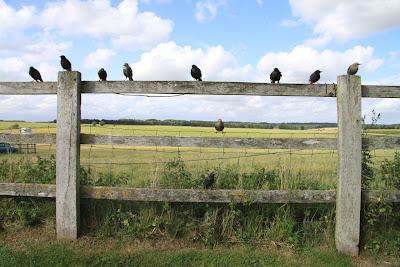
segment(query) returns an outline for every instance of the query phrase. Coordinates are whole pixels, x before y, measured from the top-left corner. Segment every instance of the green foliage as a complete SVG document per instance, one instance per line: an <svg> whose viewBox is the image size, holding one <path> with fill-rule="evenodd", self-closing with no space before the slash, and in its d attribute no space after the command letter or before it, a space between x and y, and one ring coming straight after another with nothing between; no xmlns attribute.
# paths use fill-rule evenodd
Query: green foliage
<svg viewBox="0 0 400 267"><path fill-rule="evenodd" d="M13 182L38 183L55 183L56 175L56 163L54 155L52 155L48 158L44 158L39 156L33 159L27 158L20 158L15 160L3 159L0 163L0 182L1 180L5 181L10 180Z"/></svg>
<svg viewBox="0 0 400 267"><path fill-rule="evenodd" d="M165 164L164 169L162 176L161 185L166 188L191 188L195 185L199 184L200 182L195 180L191 174L187 169L185 163L179 155L178 157L170 161Z"/></svg>
<svg viewBox="0 0 400 267"><path fill-rule="evenodd" d="M107 123L103 120L101 120L99 123L100 126L103 126Z"/></svg>
<svg viewBox="0 0 400 267"><path fill-rule="evenodd" d="M12 129L19 129L20 127L18 123L13 123L15 124L12 124L7 128Z"/></svg>
<svg viewBox="0 0 400 267"><path fill-rule="evenodd" d="M389 188L400 189L400 152L396 150L393 160L391 160L385 159L381 164L380 168L382 177L383 182L384 181L386 188Z"/></svg>
<svg viewBox="0 0 400 267"><path fill-rule="evenodd" d="M48 200L40 200L29 198L0 198L0 217L2 220L4 225L12 223L26 227L33 227L41 224L48 217L53 217L55 213L54 208Z"/></svg>
<svg viewBox="0 0 400 267"><path fill-rule="evenodd" d="M91 126L95 127L96 125L97 127L98 122L95 120L91 122Z"/></svg>
<svg viewBox="0 0 400 267"><path fill-rule="evenodd" d="M243 173L242 175L243 185L243 189L258 189L273 190L277 190L280 188L281 182L280 178L278 174L275 170L271 170L269 171L264 168L260 168L258 169L256 168L249 173Z"/></svg>

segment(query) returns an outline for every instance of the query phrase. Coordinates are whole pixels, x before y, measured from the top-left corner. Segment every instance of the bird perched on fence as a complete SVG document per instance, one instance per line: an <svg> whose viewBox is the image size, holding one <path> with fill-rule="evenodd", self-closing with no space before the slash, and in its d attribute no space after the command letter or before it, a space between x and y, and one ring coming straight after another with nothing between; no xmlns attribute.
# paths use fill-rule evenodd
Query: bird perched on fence
<svg viewBox="0 0 400 267"><path fill-rule="evenodd" d="M191 76L197 81L202 81L202 75L201 71L196 65L192 65L191 72Z"/></svg>
<svg viewBox="0 0 400 267"><path fill-rule="evenodd" d="M208 174L205 179L203 183L204 190L205 189L210 189L212 186L215 180L215 174L216 173L212 172Z"/></svg>
<svg viewBox="0 0 400 267"><path fill-rule="evenodd" d="M347 73L349 75L354 75L356 74L358 70L358 66L362 64L356 63L351 64L348 68Z"/></svg>
<svg viewBox="0 0 400 267"><path fill-rule="evenodd" d="M274 68L273 72L270 75L270 77L271 83L275 83L275 82L279 83L280 81L280 77L281 79L282 75L278 68Z"/></svg>
<svg viewBox="0 0 400 267"><path fill-rule="evenodd" d="M98 72L98 75L100 79L100 81L106 81L107 77L107 72L103 69L105 68L101 68Z"/></svg>
<svg viewBox="0 0 400 267"><path fill-rule="evenodd" d="M311 74L309 80L310 84L314 84L315 83L318 81L319 81L320 77L320 73L323 71L317 70Z"/></svg>
<svg viewBox="0 0 400 267"><path fill-rule="evenodd" d="M36 82L41 81L39 82L43 82L40 72L38 70L31 66L29 69L29 74Z"/></svg>
<svg viewBox="0 0 400 267"><path fill-rule="evenodd" d="M222 120L220 119L218 119L215 124L216 133L218 132L222 132L224 129L224 124Z"/></svg>
<svg viewBox="0 0 400 267"><path fill-rule="evenodd" d="M60 56L61 60L60 62L62 67L62 68L68 71L69 71L73 70L71 68L71 62L63 55Z"/></svg>
<svg viewBox="0 0 400 267"><path fill-rule="evenodd" d="M133 81L132 74L133 76L133 74L132 70L128 63L124 63L123 73L126 78L124 79L128 78L130 80L128 81Z"/></svg>

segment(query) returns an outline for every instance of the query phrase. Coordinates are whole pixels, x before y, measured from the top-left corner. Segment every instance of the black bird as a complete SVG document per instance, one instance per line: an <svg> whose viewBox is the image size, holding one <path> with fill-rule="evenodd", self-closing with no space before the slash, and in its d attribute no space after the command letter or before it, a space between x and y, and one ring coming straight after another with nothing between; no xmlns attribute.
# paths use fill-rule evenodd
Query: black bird
<svg viewBox="0 0 400 267"><path fill-rule="evenodd" d="M270 75L270 77L271 83L275 83L275 82L279 83L280 79L282 76L282 75L278 68L274 68L273 72Z"/></svg>
<svg viewBox="0 0 400 267"><path fill-rule="evenodd" d="M215 124L215 128L217 132L222 132L224 129L224 124L222 120L220 119L219 118Z"/></svg>
<svg viewBox="0 0 400 267"><path fill-rule="evenodd" d="M106 81L107 76L107 72L103 69L105 68L101 68L98 72L98 75L100 79L100 81Z"/></svg>
<svg viewBox="0 0 400 267"><path fill-rule="evenodd" d="M204 189L210 189L213 184L215 180L215 174L216 173L212 172L205 178L203 185Z"/></svg>
<svg viewBox="0 0 400 267"><path fill-rule="evenodd" d="M202 81L202 75L201 71L196 65L192 65L191 72L191 76L197 81Z"/></svg>
<svg viewBox="0 0 400 267"><path fill-rule="evenodd" d="M311 74L309 80L310 84L313 84L317 82L320 78L320 73L323 71L317 70Z"/></svg>
<svg viewBox="0 0 400 267"><path fill-rule="evenodd" d="M129 81L133 81L133 77L132 79L133 74L132 70L128 63L124 63L123 73L125 77L129 79Z"/></svg>
<svg viewBox="0 0 400 267"><path fill-rule="evenodd" d="M41 81L39 82L43 82L40 72L38 70L31 66L29 69L29 74L36 82Z"/></svg>
<svg viewBox="0 0 400 267"><path fill-rule="evenodd" d="M63 55L60 56L61 60L60 62L62 67L62 68L68 71L69 71L73 70L71 68L71 62Z"/></svg>

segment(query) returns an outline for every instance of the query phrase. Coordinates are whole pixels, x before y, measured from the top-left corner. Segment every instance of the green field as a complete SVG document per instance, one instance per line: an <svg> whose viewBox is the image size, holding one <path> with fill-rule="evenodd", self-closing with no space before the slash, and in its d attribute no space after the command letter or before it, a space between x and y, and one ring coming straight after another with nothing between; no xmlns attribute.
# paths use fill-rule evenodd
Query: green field
<svg viewBox="0 0 400 267"><path fill-rule="evenodd" d="M276 172L280 180L280 189L322 189L335 188L337 173L337 152L330 150L306 150L288 149L284 150L258 149L229 149L185 147L149 147L127 146L93 145L81 145L81 165L90 172L90 179L99 185L99 179L110 181L112 185L139 187L163 187L162 178L165 173L166 164L179 158L183 162L185 171L190 172L195 180L201 180L204 174L212 170L229 175L229 169L236 174L250 173L262 169ZM216 134L214 129L210 127L160 126L112 125L95 126L85 124L81 126L81 133L94 134L161 136L210 136L223 138L229 136L235 136L279 138L336 138L337 128L331 128L304 130L256 129L233 128L226 129L224 134ZM0 133L18 133L20 129L10 129L12 125L18 123L18 127L31 127L33 133L56 133L56 127L55 123L5 122L0 122ZM384 159L393 157L394 150L372 150L373 161L377 168ZM47 157L55 154L55 145L37 145L38 156ZM377 138L381 135L400 136L400 130L386 130L376 129L367 131L373 137ZM0 155L0 159L10 159L17 160L23 158L36 157L36 155ZM228 185L229 188L242 189L245 177L238 178L237 185ZM4 181L15 181L16 174L0 178ZM111 181L114 176L120 177ZM226 189L225 185L220 187Z"/></svg>
<svg viewBox="0 0 400 267"><path fill-rule="evenodd" d="M249 203L223 205L208 203L157 203L81 200L81 220L82 232L87 236L73 244L54 243L55 223L55 205L53 200L26 198L4 198L0 202L0 240L7 240L0 244L0 266L23 266L35 261L39 266L52 265L61 261L60 265L96 265L123 266L132 263L143 266L236 266L358 266L361 262L338 254L334 248L334 205L272 205L261 205ZM96 145L81 145L81 183L90 185L168 188L201 188L205 174L212 170L218 173L213 189L332 189L336 187L337 177L337 154L336 150L258 149L228 149L185 147L151 147ZM336 129L304 130L250 129L227 129L225 134L216 134L212 128L157 126L101 126L82 125L82 133L123 135L208 136L226 137L231 136L298 138L336 137ZM380 202L363 207L363 249L374 256L379 253L396 257L393 262L398 262L400 247L400 232L398 228L399 205ZM55 145L37 144L37 154L23 155L18 154L0 155L0 182L55 183ZM400 176L398 169L400 157L394 150L372 150L370 166L373 171L373 182L369 184L368 189L398 189ZM18 122L18 127L31 127L34 133L56 133L55 124ZM400 130L370 130L371 137L400 135ZM0 132L17 134L19 129L9 129L13 122L0 122ZM159 242L170 244L161 248L146 247L146 242ZM50 244L40 238L50 235ZM367 260L365 266L374 266L373 261ZM132 242L141 248L132 249ZM173 246L180 242L185 245ZM109 250L102 250L105 245Z"/></svg>

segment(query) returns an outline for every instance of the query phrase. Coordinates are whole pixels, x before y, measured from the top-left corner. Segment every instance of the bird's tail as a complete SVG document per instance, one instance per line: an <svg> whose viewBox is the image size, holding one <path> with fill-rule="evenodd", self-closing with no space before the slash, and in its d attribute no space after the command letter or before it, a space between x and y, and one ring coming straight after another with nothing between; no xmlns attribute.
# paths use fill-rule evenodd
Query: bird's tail
<svg viewBox="0 0 400 267"><path fill-rule="evenodd" d="M43 82L42 78L39 78L39 81L42 82Z"/></svg>
<svg viewBox="0 0 400 267"><path fill-rule="evenodd" d="M202 81L202 79L200 78L197 80Z"/></svg>
<svg viewBox="0 0 400 267"><path fill-rule="evenodd" d="M67 69L67 71L72 71L72 68L68 68L70 69Z"/></svg>
<svg viewBox="0 0 400 267"><path fill-rule="evenodd" d="M131 77L129 77L129 81L133 81L133 78Z"/></svg>

